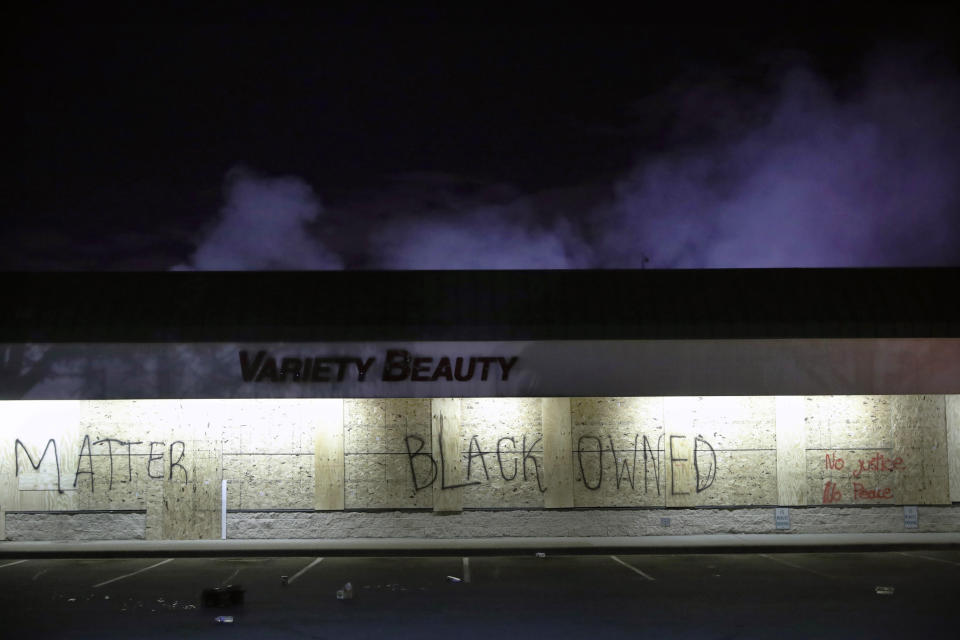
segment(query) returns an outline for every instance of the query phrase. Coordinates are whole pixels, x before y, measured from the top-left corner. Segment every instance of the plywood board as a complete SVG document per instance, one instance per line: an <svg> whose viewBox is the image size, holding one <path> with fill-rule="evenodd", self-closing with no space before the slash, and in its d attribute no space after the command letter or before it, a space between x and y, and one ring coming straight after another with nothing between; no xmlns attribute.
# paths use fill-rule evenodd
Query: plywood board
<svg viewBox="0 0 960 640"><path fill-rule="evenodd" d="M672 397L664 399L664 475L666 479L666 507L688 507L697 505L697 470L694 465L695 458L694 447L696 436L693 425L695 409L698 399L693 397Z"/></svg>
<svg viewBox="0 0 960 640"><path fill-rule="evenodd" d="M662 398L632 397L604 397L600 398L571 398L571 416L572 474L575 507L614 506L663 506L665 502L665 482L663 456L664 430L664 410Z"/></svg>
<svg viewBox="0 0 960 640"><path fill-rule="evenodd" d="M463 502L465 507L542 507L545 486L543 454L542 409L539 398L465 398L460 401L461 414L458 456L464 474L451 477L447 472L446 485L463 483Z"/></svg>
<svg viewBox="0 0 960 640"><path fill-rule="evenodd" d="M319 510L342 510L344 506L344 456L343 433L343 400L322 400L314 405L316 425L314 460L315 494L315 508Z"/></svg>
<svg viewBox="0 0 960 640"><path fill-rule="evenodd" d="M692 427L699 437L717 451L768 451L772 458L776 448L776 398L768 396L722 396L720 397L697 397L692 403Z"/></svg>
<svg viewBox="0 0 960 640"><path fill-rule="evenodd" d="M433 503L433 487L436 471L432 456L430 399L349 399L344 401L345 508L430 508Z"/></svg>
<svg viewBox="0 0 960 640"><path fill-rule="evenodd" d="M697 505L772 505L778 501L776 466L776 398L765 396L749 397L731 396L727 397L696 397L691 404L691 427L693 435L694 485Z"/></svg>
<svg viewBox="0 0 960 640"><path fill-rule="evenodd" d="M807 497L809 504L937 504L949 499L946 442L946 422L943 396L831 396L806 398L805 418L807 423L806 440Z"/></svg>
<svg viewBox="0 0 960 640"><path fill-rule="evenodd" d="M74 449L82 405L80 401L0 401L0 431L4 443L0 450L0 540L5 537L5 512L9 510L43 510L76 508L76 493L73 488L76 449Z"/></svg>
<svg viewBox="0 0 960 640"><path fill-rule="evenodd" d="M804 398L806 488L807 504L890 504L893 500L895 478L893 474L900 472L900 463L892 465L896 457L893 453L894 440L891 425L891 396L810 396ZM890 465L898 467L896 471L889 471ZM877 466L878 470L871 470L871 464Z"/></svg>
<svg viewBox="0 0 960 640"><path fill-rule="evenodd" d="M664 399L664 474L666 481L666 506L672 506L774 504L778 499L776 480L776 398L765 397L678 397Z"/></svg>
<svg viewBox="0 0 960 640"><path fill-rule="evenodd" d="M232 454L225 456L225 476L228 482L228 509L315 509L315 472L316 456L303 454L263 453L248 454Z"/></svg>
<svg viewBox="0 0 960 640"><path fill-rule="evenodd" d="M36 491L21 491L21 508L27 510L66 510L82 508L83 500L90 493L83 491L85 476L79 476L76 472L78 468L84 417L91 405L82 402L77 404L44 408L42 422L36 422L32 432L28 432L23 436L25 441L33 440L40 450L45 447L47 442L54 440L58 448L61 475L60 490ZM22 471L24 461L21 456L20 462ZM45 441L41 443L36 436Z"/></svg>
<svg viewBox="0 0 960 640"><path fill-rule="evenodd" d="M227 482L227 509L314 508L315 503L314 446L318 404L325 401L310 399L279 399L267 400L204 400L221 432L223 477Z"/></svg>
<svg viewBox="0 0 960 640"><path fill-rule="evenodd" d="M571 402L569 398L541 398L541 420L543 437L544 491L544 508L570 508L574 506L573 480L573 464L571 416Z"/></svg>
<svg viewBox="0 0 960 640"><path fill-rule="evenodd" d="M804 398L804 414L807 427L805 435L806 447L812 450L828 451L834 449L891 449L893 445L890 416L890 408L891 396L809 396Z"/></svg>
<svg viewBox="0 0 960 640"><path fill-rule="evenodd" d="M181 402L166 400L154 400L102 405L98 407L101 424L110 424L109 430L114 431L125 425L127 429L133 428L144 443L149 445L145 464L146 482L159 487L160 513L160 539L184 539L192 534L193 470L191 462L195 456L190 450L195 444L193 425L184 424Z"/></svg>
<svg viewBox="0 0 960 640"><path fill-rule="evenodd" d="M176 433L180 420L180 403L168 400L132 400L85 401L81 415L79 433L73 438L74 458L71 464L77 477L76 500L78 509L144 509L146 502L146 488L153 484L162 485L169 473L169 448L173 446L186 457L181 462L189 460L189 447L172 444L190 436Z"/></svg>
<svg viewBox="0 0 960 640"><path fill-rule="evenodd" d="M162 538L170 540L215 539L220 537L220 500L221 490L218 458L201 454L192 454L185 466L184 481L174 477L163 482Z"/></svg>
<svg viewBox="0 0 960 640"><path fill-rule="evenodd" d="M312 399L233 399L229 400L204 400L215 414L223 433L223 446L226 453L242 452L247 454L258 453L274 454L279 453L313 455L314 443L313 436L315 407L320 400Z"/></svg>
<svg viewBox="0 0 960 640"><path fill-rule="evenodd" d="M180 411L178 423L173 425L167 463L168 469L163 482L163 538L168 539L219 539L221 531L222 430L217 419L222 403L199 400L186 400L178 403Z"/></svg>
<svg viewBox="0 0 960 640"><path fill-rule="evenodd" d="M949 504L948 454L946 429L945 396L912 395L908 396L893 396L891 403L891 422L894 439L893 456L904 459L905 469L895 474L895 503L900 504Z"/></svg>
<svg viewBox="0 0 960 640"><path fill-rule="evenodd" d="M806 430L804 416L804 398L796 396L776 396L776 457L777 465L776 474L778 494L776 503L781 506L799 506L807 504L807 479L805 457L806 446L805 441Z"/></svg>
<svg viewBox="0 0 960 640"><path fill-rule="evenodd" d="M694 455L698 462L694 475L694 481L697 506L730 506L775 505L778 499L776 457L769 452L748 450L736 451L725 450L710 452L700 440L693 440L696 447Z"/></svg>
<svg viewBox="0 0 960 640"><path fill-rule="evenodd" d="M875 448L853 449L836 448L827 450L810 450L806 451L807 497L808 504L894 504L896 500L896 476L902 473L904 468L903 461L888 448Z"/></svg>
<svg viewBox="0 0 960 640"><path fill-rule="evenodd" d="M164 520L163 485L156 483L150 483L145 486L143 495L144 499L146 512L145 523L145 540L163 540Z"/></svg>
<svg viewBox="0 0 960 640"><path fill-rule="evenodd" d="M457 398L445 398L431 400L433 453L438 470L436 480L433 484L433 511L438 512L456 512L463 510L463 481L465 474L465 466L459 454L461 411L461 401Z"/></svg>
<svg viewBox="0 0 960 640"><path fill-rule="evenodd" d="M946 395L945 400L949 468L949 490L951 502L960 502L960 395Z"/></svg>

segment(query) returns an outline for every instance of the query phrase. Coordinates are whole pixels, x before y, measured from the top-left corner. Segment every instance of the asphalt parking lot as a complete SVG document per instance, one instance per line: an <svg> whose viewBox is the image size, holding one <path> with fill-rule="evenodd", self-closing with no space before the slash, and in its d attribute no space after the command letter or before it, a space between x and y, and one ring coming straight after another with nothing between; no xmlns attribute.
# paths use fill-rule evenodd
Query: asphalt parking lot
<svg viewBox="0 0 960 640"><path fill-rule="evenodd" d="M960 550L930 550L892 552L627 555L432 557L304 557L61 559L0 560L0 610L4 637L69 638L342 638L423 637L489 638L500 636L570 638L889 638L898 637L955 638L960 597ZM202 589L234 584L245 588L245 604L220 608L202 607ZM338 600L335 593L349 581L354 586L353 600ZM216 616L233 616L233 623L217 623ZM893 594L877 594L877 587L893 587Z"/></svg>

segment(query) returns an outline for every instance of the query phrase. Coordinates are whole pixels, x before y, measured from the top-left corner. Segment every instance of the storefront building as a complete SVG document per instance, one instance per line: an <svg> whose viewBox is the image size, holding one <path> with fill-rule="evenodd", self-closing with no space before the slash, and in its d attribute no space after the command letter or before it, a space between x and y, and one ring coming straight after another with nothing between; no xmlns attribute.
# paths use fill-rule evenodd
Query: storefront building
<svg viewBox="0 0 960 640"><path fill-rule="evenodd" d="M957 297L960 269L914 270L765 270L721 271L55 274L5 274L7 302L0 339L0 540L21 540L588 536L592 537L729 533L960 532L960 326Z"/></svg>

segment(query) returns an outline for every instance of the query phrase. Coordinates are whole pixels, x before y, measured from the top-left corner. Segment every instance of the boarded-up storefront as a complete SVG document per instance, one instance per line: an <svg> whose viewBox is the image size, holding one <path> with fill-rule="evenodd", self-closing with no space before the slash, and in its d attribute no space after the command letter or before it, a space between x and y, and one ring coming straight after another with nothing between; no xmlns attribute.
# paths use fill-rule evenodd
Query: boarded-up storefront
<svg viewBox="0 0 960 640"><path fill-rule="evenodd" d="M920 506L919 531L956 531L960 498L960 342L954 321L923 306L921 315L848 312L833 288L824 296L839 312L789 317L809 301L742 291L743 285L766 283L770 273L686 277L674 299L664 293L676 274L523 274L528 299L500 273L400 278L395 274L352 276L167 274L128 301L126 324L108 313L119 300L77 297L77 283L109 289L135 274L27 280L21 312L6 322L0 417L0 539L144 539L367 537L595 536L775 531L774 507L792 507L792 531L903 531L903 507ZM920 294L956 270L886 273L906 296ZM661 292L659 307L627 295L628 310L606 310L601 302L628 283ZM223 291L239 291L260 291L252 316L224 313ZM300 287L342 288L344 278L352 285L323 303L299 300ZM855 273L848 305L864 304L863 280L883 285L883 273ZM199 290L215 298L177 312L158 304ZM590 307L563 311L565 300ZM590 284L616 280L609 292ZM403 301L416 287L418 304ZM723 305L723 286L735 298ZM440 311L419 303L434 298ZM263 277L277 286L265 294ZM388 306L380 313L370 295Z"/></svg>

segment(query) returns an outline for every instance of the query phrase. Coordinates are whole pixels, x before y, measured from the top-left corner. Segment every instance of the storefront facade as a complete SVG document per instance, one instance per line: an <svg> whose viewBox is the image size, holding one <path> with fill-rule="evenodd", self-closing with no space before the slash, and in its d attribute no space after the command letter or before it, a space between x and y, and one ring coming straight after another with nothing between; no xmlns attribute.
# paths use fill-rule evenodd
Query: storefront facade
<svg viewBox="0 0 960 640"><path fill-rule="evenodd" d="M917 307L889 318L866 310L795 317L805 303L802 290L759 312L744 306L770 299L762 290L743 294L744 284L771 282L772 272L682 276L644 272L579 274L520 272L525 288L505 302L484 293L505 286L504 274L467 273L467 284L442 274L388 275L371 290L378 274L268 275L168 274L126 298L101 293L136 275L71 277L35 276L20 284L23 313L6 320L0 426L0 538L11 540L570 536L621 536L711 533L953 531L960 529L960 341L950 305ZM782 274L818 286L839 280L836 300L872 281L891 295L925 297L956 270L863 273ZM661 305L644 314L604 309L610 280L659 290ZM375 305L416 289L457 312ZM284 307L279 302L302 296L305 282L318 291L341 287L340 296ZM164 299L187 308L167 317L148 306ZM142 305L122 322L110 314L111 304ZM217 298L227 289L240 310L233 316ZM633 309L641 302L627 295L613 303ZM578 300L596 313L563 310ZM87 297L75 293L79 281L91 287ZM197 297L203 304L182 301L186 291ZM664 295L672 281L680 295Z"/></svg>

